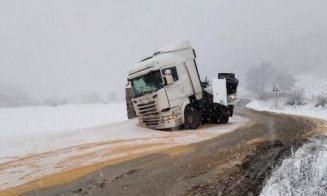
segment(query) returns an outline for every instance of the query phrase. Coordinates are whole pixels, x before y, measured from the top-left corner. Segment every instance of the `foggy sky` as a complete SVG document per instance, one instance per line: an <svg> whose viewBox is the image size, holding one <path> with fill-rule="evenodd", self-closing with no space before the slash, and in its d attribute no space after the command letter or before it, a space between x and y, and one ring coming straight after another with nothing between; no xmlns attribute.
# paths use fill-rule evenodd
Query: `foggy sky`
<svg viewBox="0 0 327 196"><path fill-rule="evenodd" d="M9 0L2 0L0 4L0 82L20 87L32 97L43 99L55 94L61 96L74 96L89 92L96 92L102 95L106 95L113 91L123 94L128 70L143 57L151 53L155 50L171 42L182 39L189 39L199 55L197 60L201 77L216 77L218 72L235 72L239 75L244 74L250 66L259 64L263 61L268 61L279 69L284 69L295 74L304 73L327 73L327 1L287 0L275 0L271 1L255 0L224 1L202 0L115 0L88 0L58 0L54 1L34 0L19 1Z"/></svg>

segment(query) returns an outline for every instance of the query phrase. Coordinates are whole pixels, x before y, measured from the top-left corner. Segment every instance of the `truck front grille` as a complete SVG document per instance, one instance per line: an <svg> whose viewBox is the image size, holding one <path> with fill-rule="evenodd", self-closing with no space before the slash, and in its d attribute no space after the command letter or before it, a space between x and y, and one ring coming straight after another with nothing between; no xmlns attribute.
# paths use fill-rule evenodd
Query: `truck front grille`
<svg viewBox="0 0 327 196"><path fill-rule="evenodd" d="M138 109L140 114L140 116L142 120L145 125L150 127L158 125L161 119L160 114L157 109L155 101L151 101L149 102L137 104Z"/></svg>

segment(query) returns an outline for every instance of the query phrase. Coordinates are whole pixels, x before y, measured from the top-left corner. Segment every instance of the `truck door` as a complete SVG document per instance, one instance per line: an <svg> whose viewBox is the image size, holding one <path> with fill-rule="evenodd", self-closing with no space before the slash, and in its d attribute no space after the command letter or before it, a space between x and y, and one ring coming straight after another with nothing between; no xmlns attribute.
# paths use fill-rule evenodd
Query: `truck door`
<svg viewBox="0 0 327 196"><path fill-rule="evenodd" d="M212 79L213 95L214 101L212 102L227 106L227 94L226 81L225 77L224 79L218 79L214 78Z"/></svg>
<svg viewBox="0 0 327 196"><path fill-rule="evenodd" d="M163 76L168 68L170 70L173 77L174 83L169 85L165 85L165 87L167 95L170 105L170 107L173 107L178 106L180 97L182 96L181 86L181 82L180 82L178 73L176 67L177 66L171 66L161 69L161 72Z"/></svg>

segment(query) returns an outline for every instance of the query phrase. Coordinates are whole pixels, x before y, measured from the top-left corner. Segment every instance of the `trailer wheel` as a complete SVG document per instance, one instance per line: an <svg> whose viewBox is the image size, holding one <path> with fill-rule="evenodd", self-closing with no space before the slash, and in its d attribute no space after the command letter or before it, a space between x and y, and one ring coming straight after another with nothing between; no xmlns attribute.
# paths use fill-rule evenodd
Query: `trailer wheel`
<svg viewBox="0 0 327 196"><path fill-rule="evenodd" d="M224 112L219 116L219 122L220 124L224 124L228 123L230 115L230 114L228 110Z"/></svg>
<svg viewBox="0 0 327 196"><path fill-rule="evenodd" d="M193 107L188 105L189 106L186 106L184 113L184 120L185 118L184 127L186 129L197 129L201 123L201 114L199 110Z"/></svg>

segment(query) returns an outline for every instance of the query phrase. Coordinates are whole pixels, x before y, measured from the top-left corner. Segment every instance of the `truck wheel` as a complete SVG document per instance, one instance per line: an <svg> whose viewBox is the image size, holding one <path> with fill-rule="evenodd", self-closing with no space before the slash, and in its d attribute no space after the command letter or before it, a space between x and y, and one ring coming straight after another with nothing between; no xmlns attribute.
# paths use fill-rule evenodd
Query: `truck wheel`
<svg viewBox="0 0 327 196"><path fill-rule="evenodd" d="M229 105L228 109L229 107L229 113L231 118L233 115L234 105Z"/></svg>
<svg viewBox="0 0 327 196"><path fill-rule="evenodd" d="M228 123L230 114L229 113L227 110L226 112L224 112L220 115L219 120L219 122L220 124L224 124Z"/></svg>
<svg viewBox="0 0 327 196"><path fill-rule="evenodd" d="M197 129L199 126L201 122L201 115L199 111L195 108L191 106L186 106L184 113L184 120L185 118L184 127L186 129Z"/></svg>

